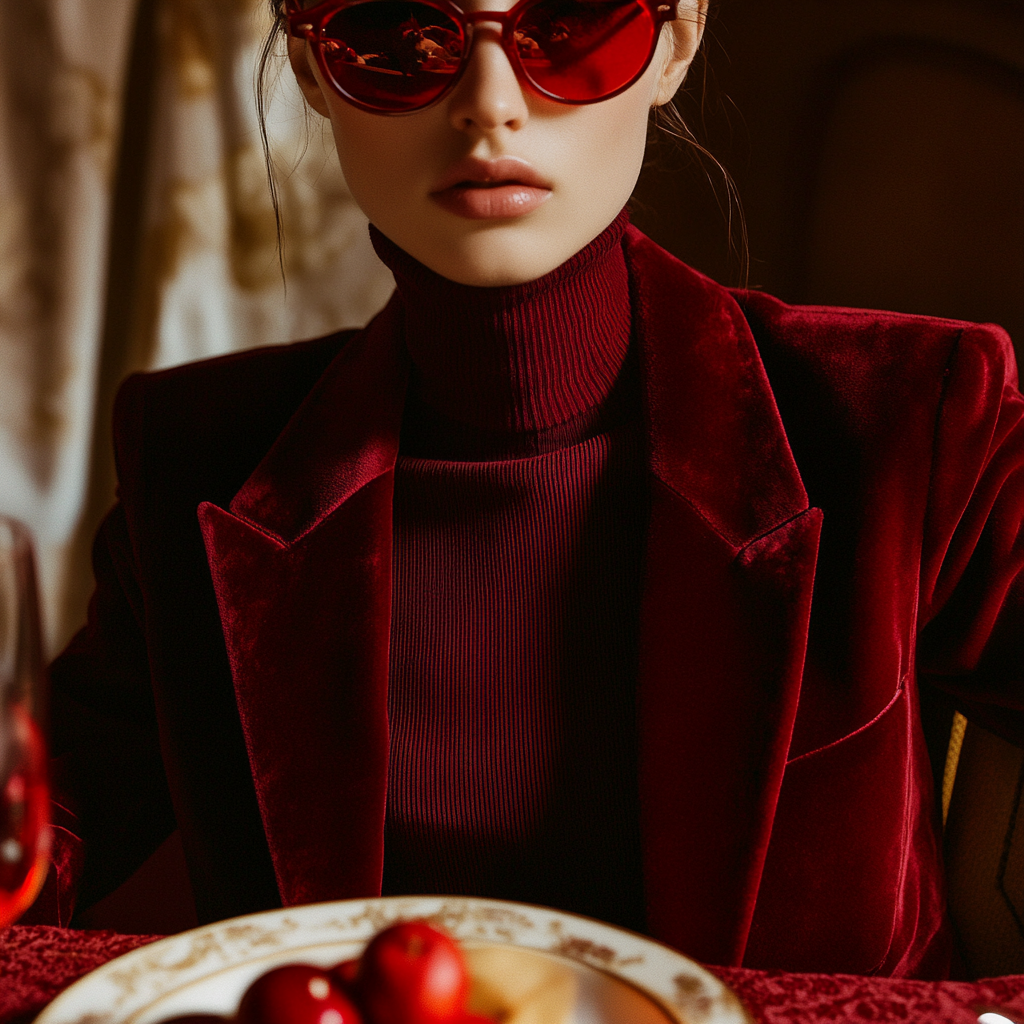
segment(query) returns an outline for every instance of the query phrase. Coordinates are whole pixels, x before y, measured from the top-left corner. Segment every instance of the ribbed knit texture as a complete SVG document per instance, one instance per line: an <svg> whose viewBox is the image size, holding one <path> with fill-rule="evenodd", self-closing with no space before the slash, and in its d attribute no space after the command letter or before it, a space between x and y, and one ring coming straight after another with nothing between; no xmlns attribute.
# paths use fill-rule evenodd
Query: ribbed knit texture
<svg viewBox="0 0 1024 1024"><path fill-rule="evenodd" d="M628 277L620 242L629 217L623 212L599 237L561 266L538 280L506 288L479 288L456 284L427 269L371 226L371 237L377 253L394 273L405 311L406 345L414 365L413 397L420 406L457 425L468 426L485 435L530 435L578 420L600 408L620 374L629 347L630 323Z"/></svg>
<svg viewBox="0 0 1024 1024"><path fill-rule="evenodd" d="M635 699L637 628L647 497L635 374L628 371L629 309L620 241L624 219L549 277L515 289L467 289L439 278L378 238L374 242L395 273L406 308L406 343L416 367L395 478L393 589L390 690L391 758L385 838L385 892L443 892L502 897L561 907L640 929L643 925L636 774ZM595 345L578 330L582 295L596 296L587 308L606 310L608 319L594 323ZM410 310L429 274L434 314L424 317ZM458 371L461 385L451 388L445 374ZM524 449L545 452L528 458L509 458Z"/></svg>

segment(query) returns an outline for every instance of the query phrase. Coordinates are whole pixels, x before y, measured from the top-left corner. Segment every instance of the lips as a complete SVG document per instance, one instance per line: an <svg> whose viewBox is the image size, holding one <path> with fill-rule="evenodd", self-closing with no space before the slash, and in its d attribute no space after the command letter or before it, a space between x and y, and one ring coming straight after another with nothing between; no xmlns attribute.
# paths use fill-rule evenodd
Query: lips
<svg viewBox="0 0 1024 1024"><path fill-rule="evenodd" d="M538 207L552 195L552 186L525 160L515 157L504 157L488 161L469 157L457 162L448 169L431 191L431 198L448 211L470 219L506 219L525 215Z"/></svg>

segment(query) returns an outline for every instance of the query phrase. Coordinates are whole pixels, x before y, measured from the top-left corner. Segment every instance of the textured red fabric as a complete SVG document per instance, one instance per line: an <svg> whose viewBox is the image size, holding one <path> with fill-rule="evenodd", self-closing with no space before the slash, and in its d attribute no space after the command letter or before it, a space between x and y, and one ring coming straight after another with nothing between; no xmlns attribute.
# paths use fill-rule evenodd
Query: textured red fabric
<svg viewBox="0 0 1024 1024"><path fill-rule="evenodd" d="M395 275L404 315L403 341L414 366L414 387L422 401L442 416L484 431L526 433L559 425L604 402L617 378L629 347L631 323L628 274L620 242L629 220L625 211L596 239L560 267L536 281L512 287L480 288L456 284L427 269L371 226L371 237L377 253Z"/></svg>
<svg viewBox="0 0 1024 1024"><path fill-rule="evenodd" d="M0 933L0 1024L28 1024L54 998L76 980L110 960L152 941L159 936L123 935L107 931L88 932L43 926L14 926Z"/></svg>
<svg viewBox="0 0 1024 1024"><path fill-rule="evenodd" d="M978 1013L988 1010L1005 1009L1013 1020L1024 1020L1024 976L987 979L975 983L951 982L934 983L902 979L873 978L849 975L795 974L773 971L761 972L739 968L711 967L712 971L736 991L759 1024L864 1024L868 1022L912 1024L977 1024Z"/></svg>
<svg viewBox="0 0 1024 1024"><path fill-rule="evenodd" d="M711 970L734 989L759 1024L864 1024L871 1021L910 1024L976 1024L978 1012L1001 1007L1024 1021L1024 976L988 979L974 983L937 983L840 975L791 974L714 966ZM45 1005L74 981L111 959L153 941L157 937L120 935L109 932L85 932L46 927L14 927L0 935L0 1024L28 1024Z"/></svg>
<svg viewBox="0 0 1024 1024"><path fill-rule="evenodd" d="M683 266L631 229L623 237L640 367L652 516L640 634L640 800L649 922L652 932L702 960L820 971L941 973L948 953L934 803L915 712L918 669L965 705L995 708L1005 731L1022 739L1020 522L1024 473L1024 403L1014 388L1010 340L998 329L880 313L791 307L754 293L732 294ZM283 349L260 351L133 379L122 391L115 423L122 499L98 539L100 586L90 624L54 668L55 780L82 821L86 889L101 894L179 823L201 920L358 886L371 895L384 823L386 648L390 618L391 483L408 369L394 302L368 330ZM355 716L329 730L308 708ZM204 501L209 562L195 516ZM333 816L330 798L360 815ZM339 856L352 870L339 879Z"/></svg>
<svg viewBox="0 0 1024 1024"><path fill-rule="evenodd" d="M636 727L637 623L646 519L643 460L638 438L619 431L533 459L465 463L399 458L395 486L395 559L389 702L391 745L384 881L386 893L454 892L548 904L642 930L644 921L636 782Z"/></svg>
<svg viewBox="0 0 1024 1024"><path fill-rule="evenodd" d="M402 341L412 363L399 452L395 474L393 570L389 695L390 761L385 838L384 892L454 892L552 904L641 930L644 923L636 784L637 615L647 506L637 374L623 373L631 327L628 280L621 240L628 218L625 214L553 274L515 288L472 288L454 284L427 269L371 228L378 253L395 275L403 313ZM626 418L632 421L601 435L598 429Z"/></svg>

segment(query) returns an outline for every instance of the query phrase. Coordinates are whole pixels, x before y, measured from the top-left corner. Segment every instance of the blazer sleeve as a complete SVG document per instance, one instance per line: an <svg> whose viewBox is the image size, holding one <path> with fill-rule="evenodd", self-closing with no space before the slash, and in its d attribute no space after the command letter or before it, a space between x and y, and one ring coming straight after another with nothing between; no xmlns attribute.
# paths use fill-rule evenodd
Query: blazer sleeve
<svg viewBox="0 0 1024 1024"><path fill-rule="evenodd" d="M921 676L953 697L961 713L1012 742L1024 746L1024 408L1010 338L999 328L981 325L963 329L946 370L944 394L937 425L925 529L919 614L918 670Z"/></svg>
<svg viewBox="0 0 1024 1024"><path fill-rule="evenodd" d="M22 922L68 925L76 907L84 909L124 882L176 827L163 766L145 642L143 608L124 510L119 503L110 511L99 530L92 550L96 587L90 602L87 622L51 666L51 766L53 838L50 873L41 894Z"/></svg>

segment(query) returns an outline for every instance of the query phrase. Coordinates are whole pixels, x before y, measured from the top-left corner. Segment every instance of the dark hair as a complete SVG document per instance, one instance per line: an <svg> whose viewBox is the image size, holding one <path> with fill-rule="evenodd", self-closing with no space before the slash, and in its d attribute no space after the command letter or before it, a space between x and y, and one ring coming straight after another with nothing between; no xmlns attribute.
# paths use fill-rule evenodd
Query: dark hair
<svg viewBox="0 0 1024 1024"><path fill-rule="evenodd" d="M255 70L255 97L261 145L264 157L268 183L275 219L278 259L282 280L286 286L284 255L284 237L279 194L275 176L267 129L267 111L269 106L273 59L277 51L280 40L286 36L286 20L284 10L284 0L267 0L273 24L262 44Z"/></svg>
<svg viewBox="0 0 1024 1024"><path fill-rule="evenodd" d="M694 156L708 178L726 221L730 252L738 254L743 287L747 284L749 269L749 249L746 221L736 184L728 170L697 137L673 100L653 111L652 121L655 127L683 143ZM284 280L284 238L279 192L276 182L266 123L274 61L280 41L286 34L286 19L283 0L267 0L273 24L262 45L255 73L256 104L262 150L264 155L270 194L275 217L279 264ZM700 62L700 105L703 110L708 88L708 67L703 46L694 60ZM702 14L706 20L710 3L704 0ZM715 177L721 181L725 194L723 199Z"/></svg>
<svg viewBox="0 0 1024 1024"><path fill-rule="evenodd" d="M738 259L741 287L748 288L750 258L747 222L738 188L732 175L704 141L699 138L682 113L676 99L652 110L651 123L661 136L668 136L680 144L706 178L726 223L729 253ZM715 93L723 108L729 103L728 98L713 88L708 56L709 42L715 37L710 21L718 10L718 3L713 6L705 0L702 11L705 21L703 41L688 72L680 92L695 85L697 94L695 102L699 122L704 126L711 94Z"/></svg>

